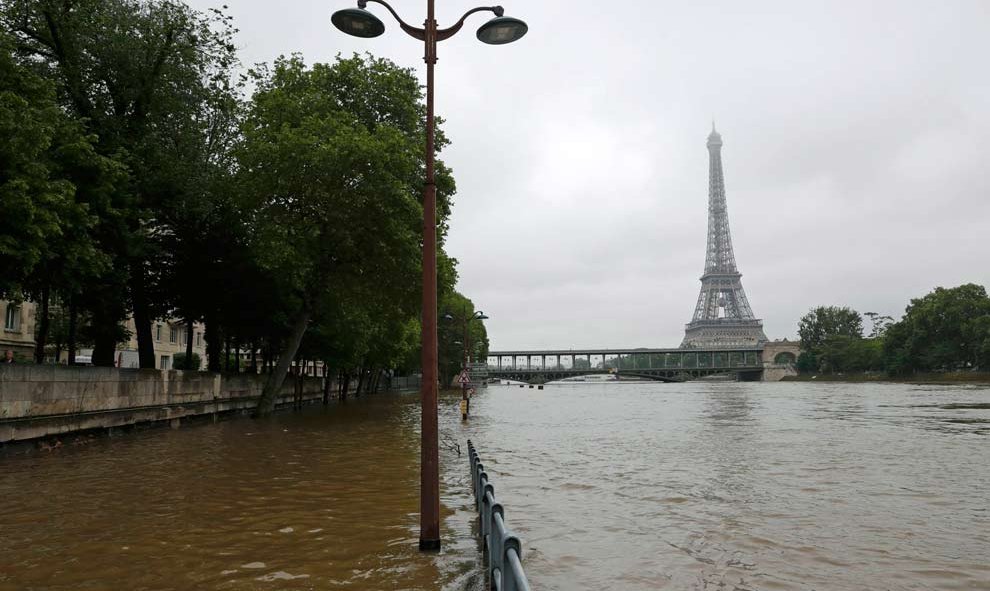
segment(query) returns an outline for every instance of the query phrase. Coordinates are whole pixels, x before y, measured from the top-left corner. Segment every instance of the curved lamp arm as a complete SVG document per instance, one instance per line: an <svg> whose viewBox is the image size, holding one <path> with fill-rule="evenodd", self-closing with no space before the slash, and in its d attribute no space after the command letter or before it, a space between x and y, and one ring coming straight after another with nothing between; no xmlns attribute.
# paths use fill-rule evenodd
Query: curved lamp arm
<svg viewBox="0 0 990 591"><path fill-rule="evenodd" d="M468 11L453 25L445 29L441 29L437 31L437 40L444 40L452 36L461 29L466 18L470 15L477 12L489 11L494 13L496 17L500 17L504 15L504 10L502 6L491 6L489 7L477 7Z"/></svg>
<svg viewBox="0 0 990 591"><path fill-rule="evenodd" d="M503 16L504 10L502 6L491 6L487 7L477 7L468 11L453 25L445 29L436 29L436 40L439 41L447 39L454 35L461 29L466 18L470 15L477 12L489 11L494 13L496 17ZM396 11L384 0L358 0L358 7L362 9L366 8L368 2L372 2L383 5L392 15L406 33L419 40L426 40L426 29L415 27L403 21Z"/></svg>
<svg viewBox="0 0 990 591"><path fill-rule="evenodd" d="M397 13L388 3L383 0L358 0L358 7L364 9L366 8L368 2L374 2L382 5L388 10L399 24L402 29L411 36L419 40L425 40L426 34L425 29L411 26L402 20Z"/></svg>

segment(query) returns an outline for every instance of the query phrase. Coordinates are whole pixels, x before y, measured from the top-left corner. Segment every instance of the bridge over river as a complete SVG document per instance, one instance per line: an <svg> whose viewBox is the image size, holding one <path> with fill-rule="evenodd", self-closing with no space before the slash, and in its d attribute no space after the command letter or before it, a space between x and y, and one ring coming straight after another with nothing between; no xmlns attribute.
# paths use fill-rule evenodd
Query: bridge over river
<svg viewBox="0 0 990 591"><path fill-rule="evenodd" d="M627 377L636 377L662 381L685 381L713 376L723 376L744 381L755 381L763 379L779 379L779 375L792 369L798 350L796 342L778 341L755 347L707 349L653 349L647 348L615 349L593 348L587 349L490 351L487 360L487 377L517 380L532 383L541 383L575 376L612 373Z"/></svg>

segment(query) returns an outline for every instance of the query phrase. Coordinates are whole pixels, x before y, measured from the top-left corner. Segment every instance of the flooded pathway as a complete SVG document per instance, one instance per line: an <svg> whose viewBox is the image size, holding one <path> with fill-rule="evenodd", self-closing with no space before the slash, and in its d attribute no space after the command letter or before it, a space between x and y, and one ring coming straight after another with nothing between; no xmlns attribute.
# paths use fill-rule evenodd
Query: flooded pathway
<svg viewBox="0 0 990 591"><path fill-rule="evenodd" d="M478 556L472 536L467 458L446 447L442 450L445 551L437 556L418 552L419 414L418 394L382 395L298 413L284 413L264 422L241 418L213 424L196 424L173 431L158 429L94 441L88 445L0 458L0 586L1 590L156 589L471 589L477 586ZM445 416L453 417L455 400L443 400ZM446 433L452 420L441 422Z"/></svg>
<svg viewBox="0 0 990 591"><path fill-rule="evenodd" d="M496 385L478 392L469 424L459 422L456 397L441 400L443 553L418 552L418 395L383 395L258 421L246 419L146 431L28 455L0 455L0 590L167 589L242 589L479 590L479 560L474 537L465 441L473 438L494 481L509 524L523 539L525 567L535 590L731 590L990 589L990 392L987 388L784 383L658 384L549 385L544 391Z"/></svg>

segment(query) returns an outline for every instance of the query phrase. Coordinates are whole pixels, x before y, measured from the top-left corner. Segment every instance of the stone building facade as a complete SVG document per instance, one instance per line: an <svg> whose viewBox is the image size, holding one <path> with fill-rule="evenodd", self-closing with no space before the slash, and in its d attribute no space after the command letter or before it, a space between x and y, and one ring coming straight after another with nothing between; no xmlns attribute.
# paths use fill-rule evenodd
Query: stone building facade
<svg viewBox="0 0 990 591"><path fill-rule="evenodd" d="M155 367L163 370L174 369L174 355L178 353L184 353L186 349L186 339L190 337L193 341L193 353L200 358L200 369L204 369L207 363L206 356L205 325L201 323L194 323L191 331L187 327L186 322L175 319L164 319L153 322L151 329L155 353ZM123 368L138 368L138 347L136 329L133 319L129 318L126 325L128 332L132 335L124 347L118 347L117 358L117 366Z"/></svg>
<svg viewBox="0 0 990 591"><path fill-rule="evenodd" d="M3 323L0 333L0 359L6 350L12 350L17 358L30 359L34 353L35 341L34 337L35 329L35 304L27 301L19 303L0 299L0 311Z"/></svg>
<svg viewBox="0 0 990 591"><path fill-rule="evenodd" d="M165 319L152 322L152 335L155 352L155 367L159 369L174 369L174 354L184 352L187 337L193 339L193 352L199 356L202 370L206 366L205 325L196 322L190 331L183 320ZM37 307L35 303L28 301L18 303L0 299L0 312L4 327L0 333L0 359L6 350L13 350L16 357L25 361L33 358L35 345L35 334ZM124 368L137 368L138 364L136 328L133 319L128 318L126 327L131 336L128 342L119 345L115 357L117 366ZM80 348L78 352L78 361L86 362L92 351L87 348Z"/></svg>

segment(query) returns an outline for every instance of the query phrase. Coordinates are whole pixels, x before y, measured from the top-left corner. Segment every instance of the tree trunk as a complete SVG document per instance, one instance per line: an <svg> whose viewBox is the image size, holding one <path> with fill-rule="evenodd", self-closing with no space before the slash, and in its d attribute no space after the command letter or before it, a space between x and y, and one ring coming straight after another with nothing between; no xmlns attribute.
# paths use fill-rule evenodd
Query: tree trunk
<svg viewBox="0 0 990 591"><path fill-rule="evenodd" d="M114 367L115 363L114 354L115 356L116 339L113 335L103 332L96 335L94 339L94 346L91 361L94 366L107 367Z"/></svg>
<svg viewBox="0 0 990 591"><path fill-rule="evenodd" d="M67 364L70 366L74 365L76 353L76 338L78 311L75 295L70 295L69 308L69 322L67 340Z"/></svg>
<svg viewBox="0 0 990 591"><path fill-rule="evenodd" d="M251 350L250 363L251 373L255 375L258 373L257 360L257 345L256 341L252 341L250 347L251 345Z"/></svg>
<svg viewBox="0 0 990 591"><path fill-rule="evenodd" d="M151 322L152 320L145 290L145 275L143 262L139 262L132 267L132 296L133 314L138 346L139 368L155 368L156 364Z"/></svg>
<svg viewBox="0 0 990 591"><path fill-rule="evenodd" d="M46 282L42 288L41 300L41 314L36 336L35 363L40 364L44 363L45 359L45 351L50 322L49 306L50 294L50 285Z"/></svg>
<svg viewBox="0 0 990 591"><path fill-rule="evenodd" d="M366 371L363 366L359 368L358 378L358 382L355 393L355 397L360 397L363 392L363 388L365 384L365 375Z"/></svg>
<svg viewBox="0 0 990 591"><path fill-rule="evenodd" d="M323 400L323 404L328 406L330 399L330 395L332 384L331 374L326 370L327 366L327 362L324 362L324 367Z"/></svg>
<svg viewBox="0 0 990 591"><path fill-rule="evenodd" d="M297 375L295 380L294 389L294 407L298 409L302 408L302 402L303 390L305 375Z"/></svg>
<svg viewBox="0 0 990 591"><path fill-rule="evenodd" d="M207 367L207 371L218 373L222 371L221 356L222 345L223 338L218 329L213 316L208 316L204 319L206 324L205 328Z"/></svg>
<svg viewBox="0 0 990 591"><path fill-rule="evenodd" d="M343 378L341 384L342 388L340 396L340 401L346 400L348 393L351 381L351 376L348 370L342 374Z"/></svg>
<svg viewBox="0 0 990 591"><path fill-rule="evenodd" d="M120 319L112 310L108 310L108 306L97 304L92 311L91 325L94 330L94 346L92 354L92 365L103 367L115 367L115 350L117 343L118 333L116 329Z"/></svg>
<svg viewBox="0 0 990 591"><path fill-rule="evenodd" d="M304 308L297 315L288 339L279 355L278 362L273 372L267 380L256 410L255 415L261 417L269 415L273 412L277 398L291 363L298 351L300 344L308 326L311 314L308 309Z"/></svg>
<svg viewBox="0 0 990 591"><path fill-rule="evenodd" d="M193 339L194 323L191 318L186 318L186 332L185 355L185 370L199 370L198 364L195 368L193 365Z"/></svg>

